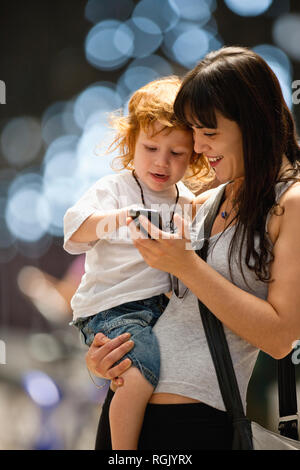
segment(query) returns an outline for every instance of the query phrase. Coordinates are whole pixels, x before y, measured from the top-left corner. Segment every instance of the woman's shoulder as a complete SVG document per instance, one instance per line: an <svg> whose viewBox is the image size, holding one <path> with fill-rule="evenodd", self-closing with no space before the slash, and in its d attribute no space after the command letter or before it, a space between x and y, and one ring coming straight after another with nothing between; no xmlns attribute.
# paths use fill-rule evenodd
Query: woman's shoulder
<svg viewBox="0 0 300 470"><path fill-rule="evenodd" d="M300 174L299 176L299 180L294 181L290 181L286 190L284 194L284 197L287 199L293 199L296 198L297 200L300 194Z"/></svg>
<svg viewBox="0 0 300 470"><path fill-rule="evenodd" d="M294 209L299 211L300 209L300 181L296 181L289 185L288 187L281 196L279 200L279 205L284 208L284 210L288 209L292 210ZM299 214L300 216L300 211Z"/></svg>
<svg viewBox="0 0 300 470"><path fill-rule="evenodd" d="M296 220L300 220L300 182L287 181L289 182L284 182L277 185L276 196L276 202L268 214L266 222L266 231L269 235L274 246L278 238L284 223L285 226L294 226L293 221Z"/></svg>
<svg viewBox="0 0 300 470"><path fill-rule="evenodd" d="M276 184L275 189L276 196L275 197L275 203L274 208L281 208L281 211L283 214L285 205L298 204L300 203L300 176L299 180L289 179L291 180L280 181ZM275 212L271 209L271 213Z"/></svg>

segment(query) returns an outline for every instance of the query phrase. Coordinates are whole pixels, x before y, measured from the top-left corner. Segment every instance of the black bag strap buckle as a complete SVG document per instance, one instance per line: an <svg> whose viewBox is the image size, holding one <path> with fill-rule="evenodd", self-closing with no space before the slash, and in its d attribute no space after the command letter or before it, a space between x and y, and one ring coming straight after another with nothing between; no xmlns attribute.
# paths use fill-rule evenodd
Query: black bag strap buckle
<svg viewBox="0 0 300 470"><path fill-rule="evenodd" d="M279 419L278 429L281 435L292 438L298 440L299 417L299 416L298 412L297 414L281 417Z"/></svg>

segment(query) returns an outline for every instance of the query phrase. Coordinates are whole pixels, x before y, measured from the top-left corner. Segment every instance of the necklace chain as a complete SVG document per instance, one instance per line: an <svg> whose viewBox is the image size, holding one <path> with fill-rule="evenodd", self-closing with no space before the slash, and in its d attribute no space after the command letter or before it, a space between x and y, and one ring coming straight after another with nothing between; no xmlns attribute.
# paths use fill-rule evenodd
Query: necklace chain
<svg viewBox="0 0 300 470"><path fill-rule="evenodd" d="M177 184L175 184L176 189L177 193L175 203L174 208L172 212L172 215L169 222L170 228L171 233L174 233L174 224L173 220L176 207L177 204L179 199L179 192ZM144 196L143 189L135 174L135 170L132 170L132 174L134 178L140 189L140 192L143 205L146 207Z"/></svg>
<svg viewBox="0 0 300 470"><path fill-rule="evenodd" d="M224 203L226 200L226 203L223 211L221 211L221 216L225 221L228 218L231 213L232 209L228 212L227 213L227 209L228 207L230 202L230 198L232 195L234 191L234 186L233 186L231 191L229 195L228 194L227 202L225 197Z"/></svg>

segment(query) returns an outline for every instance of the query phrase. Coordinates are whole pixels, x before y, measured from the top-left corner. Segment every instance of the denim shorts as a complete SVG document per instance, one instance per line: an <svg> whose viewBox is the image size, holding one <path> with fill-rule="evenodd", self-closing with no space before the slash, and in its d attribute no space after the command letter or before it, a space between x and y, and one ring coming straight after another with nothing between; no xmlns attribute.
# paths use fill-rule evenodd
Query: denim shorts
<svg viewBox="0 0 300 470"><path fill-rule="evenodd" d="M160 358L158 341L152 329L158 319L167 306L169 299L163 294L141 300L128 302L86 318L80 318L74 321L73 325L77 327L82 333L85 344L90 346L96 334L101 332L106 336L111 339L127 332L131 334L131 338L134 343L134 348L125 355L117 364L126 358L128 358L132 361L132 365L138 368L143 375L150 383L155 388L158 382L160 367Z"/></svg>

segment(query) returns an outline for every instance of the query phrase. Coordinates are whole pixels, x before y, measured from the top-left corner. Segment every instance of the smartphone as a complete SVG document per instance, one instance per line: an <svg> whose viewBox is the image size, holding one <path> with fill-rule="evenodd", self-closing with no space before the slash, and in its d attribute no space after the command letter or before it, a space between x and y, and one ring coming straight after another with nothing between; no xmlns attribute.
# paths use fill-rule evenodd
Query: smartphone
<svg viewBox="0 0 300 470"><path fill-rule="evenodd" d="M139 230L149 238L151 238L151 237L148 233L140 224L138 218L141 215L145 216L150 222L156 226L161 230L162 230L162 220L160 212L157 210L148 209L142 208L139 208L135 209L131 209L128 211L128 215L133 218L134 221Z"/></svg>

